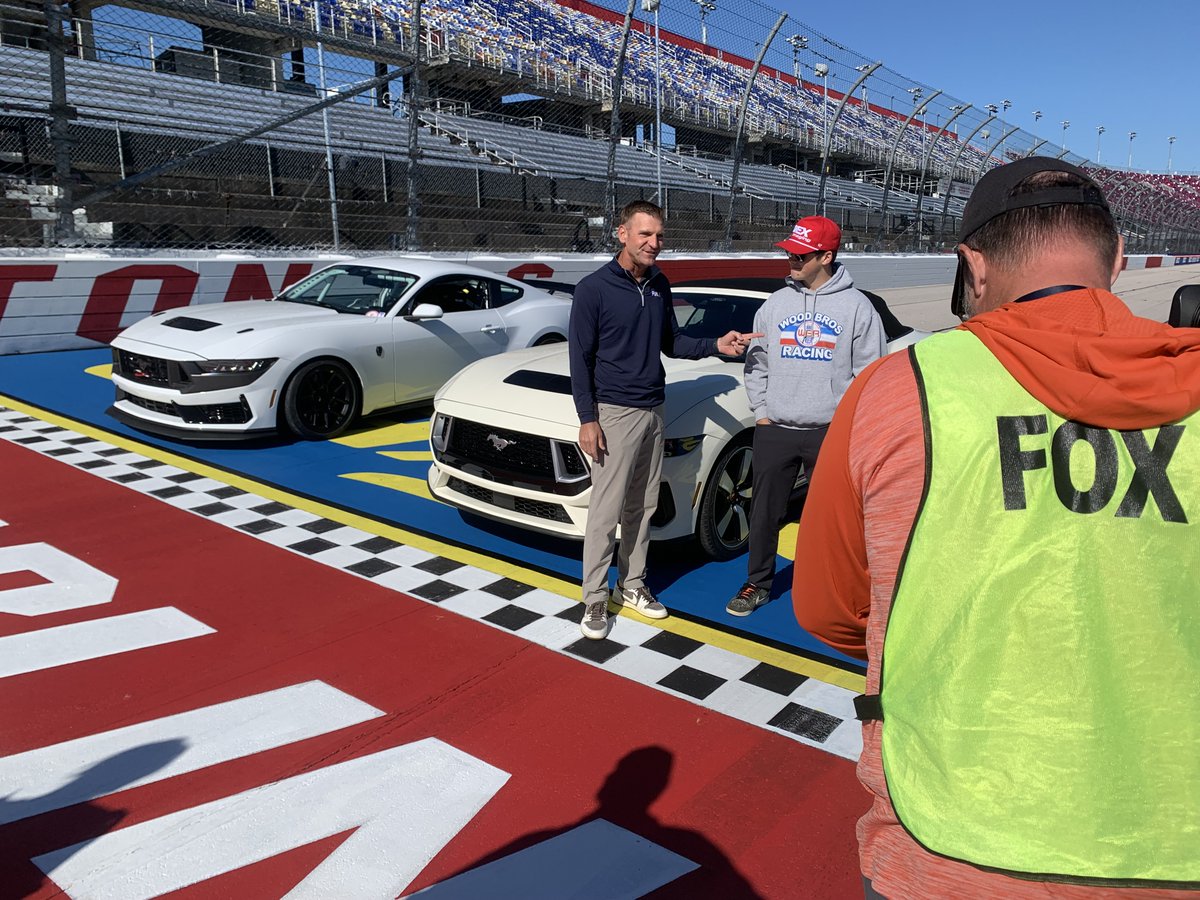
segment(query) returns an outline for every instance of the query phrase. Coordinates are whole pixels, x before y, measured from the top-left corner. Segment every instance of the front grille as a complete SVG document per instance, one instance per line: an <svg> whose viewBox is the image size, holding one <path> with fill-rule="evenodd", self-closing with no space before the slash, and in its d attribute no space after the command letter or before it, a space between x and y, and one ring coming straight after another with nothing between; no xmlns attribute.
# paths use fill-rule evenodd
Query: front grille
<svg viewBox="0 0 1200 900"><path fill-rule="evenodd" d="M498 470L507 474L554 481L554 472L549 438L493 427L461 419L455 419L448 438L447 453L490 470Z"/></svg>
<svg viewBox="0 0 1200 900"><path fill-rule="evenodd" d="M147 399L126 393L123 398L132 404L141 408L160 414L179 417L179 413L174 403L166 403Z"/></svg>
<svg viewBox="0 0 1200 900"><path fill-rule="evenodd" d="M170 376L171 364L169 360L132 353L125 350L118 350L114 361L120 374L125 377L137 382L162 385L168 385L172 382Z"/></svg>
<svg viewBox="0 0 1200 900"><path fill-rule="evenodd" d="M552 503L515 497L472 484L452 476L448 482L449 489L483 503L529 516L570 525L571 520L561 505Z"/></svg>
<svg viewBox="0 0 1200 900"><path fill-rule="evenodd" d="M248 404L243 397L239 402L219 404L192 406L178 405L179 414L184 422L191 424L245 424L250 420L251 412Z"/></svg>
<svg viewBox="0 0 1200 900"><path fill-rule="evenodd" d="M244 398L234 403L188 406L156 401L125 393L117 399L126 400L134 405L155 413L176 417L189 424L245 424L250 420L251 412L248 404Z"/></svg>

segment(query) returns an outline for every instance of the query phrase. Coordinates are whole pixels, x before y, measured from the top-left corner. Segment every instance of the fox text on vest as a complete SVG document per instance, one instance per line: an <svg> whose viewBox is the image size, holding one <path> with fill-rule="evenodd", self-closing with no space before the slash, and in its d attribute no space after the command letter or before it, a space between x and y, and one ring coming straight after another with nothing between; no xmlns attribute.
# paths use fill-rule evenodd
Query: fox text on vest
<svg viewBox="0 0 1200 900"><path fill-rule="evenodd" d="M1186 524L1189 519L1169 479L1167 468L1185 430L1185 425L1162 425L1152 447L1144 430L1114 431L1067 421L1058 427L1049 441L1050 467L1054 491L1064 507L1074 512L1085 514L1103 510L1112 502L1128 462L1118 449L1118 438L1126 449L1133 468L1125 493L1114 514L1118 518L1141 518L1151 495L1164 521ZM1005 510L1021 510L1027 508L1026 473L1048 469L1045 442L1037 449L1022 449L1022 437L1048 434L1048 421L1045 415L997 417L998 446ZM1090 485L1083 457L1089 450L1092 458ZM1075 450L1081 442L1088 450Z"/></svg>

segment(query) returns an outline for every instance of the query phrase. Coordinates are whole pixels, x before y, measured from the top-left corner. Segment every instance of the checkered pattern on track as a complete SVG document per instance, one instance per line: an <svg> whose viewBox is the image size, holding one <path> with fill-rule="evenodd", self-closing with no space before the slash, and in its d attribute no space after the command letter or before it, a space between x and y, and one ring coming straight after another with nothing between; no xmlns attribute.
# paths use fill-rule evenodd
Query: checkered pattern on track
<svg viewBox="0 0 1200 900"><path fill-rule="evenodd" d="M853 692L677 634L628 616L614 617L609 638L601 642L583 638L577 625L584 609L578 601L392 540L246 491L242 489L0 406L0 437L258 539L515 634L541 646L576 657L607 670L840 756L856 760L861 750L861 732L853 711Z"/></svg>

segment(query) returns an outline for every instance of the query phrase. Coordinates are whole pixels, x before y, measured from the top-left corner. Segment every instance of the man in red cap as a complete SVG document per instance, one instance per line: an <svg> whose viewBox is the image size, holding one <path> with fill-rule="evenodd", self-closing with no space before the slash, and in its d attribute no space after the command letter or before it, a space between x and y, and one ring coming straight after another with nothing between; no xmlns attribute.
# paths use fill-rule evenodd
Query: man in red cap
<svg viewBox="0 0 1200 900"><path fill-rule="evenodd" d="M753 331L765 334L751 342L745 361L745 385L756 423L753 441L753 501L751 505L748 572L746 582L726 606L728 614L745 617L770 599L776 564L778 535L801 464L811 477L823 439L838 402L855 375L885 352L886 338L882 324L869 299L855 288L848 272L836 259L841 239L840 227L827 217L813 216L799 219L789 237L775 245L787 252L791 270L785 286L771 295L756 313Z"/></svg>

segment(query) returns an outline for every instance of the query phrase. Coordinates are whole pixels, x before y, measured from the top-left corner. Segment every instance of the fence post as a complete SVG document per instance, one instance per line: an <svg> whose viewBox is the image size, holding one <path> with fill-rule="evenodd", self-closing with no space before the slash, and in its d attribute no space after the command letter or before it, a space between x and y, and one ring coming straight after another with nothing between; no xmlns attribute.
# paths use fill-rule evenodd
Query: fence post
<svg viewBox="0 0 1200 900"><path fill-rule="evenodd" d="M50 137L54 161L55 211L54 240L57 245L72 244L76 239L73 209L73 178L71 168L69 121L71 111L67 101L62 10L58 0L44 0L43 8L47 21L47 41L50 84Z"/></svg>
<svg viewBox="0 0 1200 900"><path fill-rule="evenodd" d="M616 146L620 139L620 102L622 86L622 79L629 36L636 0L629 0L615 64L612 83L612 105L607 163L607 183L604 218L605 222L604 246L608 250L615 250L614 220L616 212L616 176L615 172Z"/></svg>
<svg viewBox="0 0 1200 900"><path fill-rule="evenodd" d="M411 29L413 45L413 66L406 85L409 103L408 162L406 175L407 201L405 248L410 251L418 249L419 184L417 169L419 155L419 113L421 38L421 22L422 0L413 0Z"/></svg>

